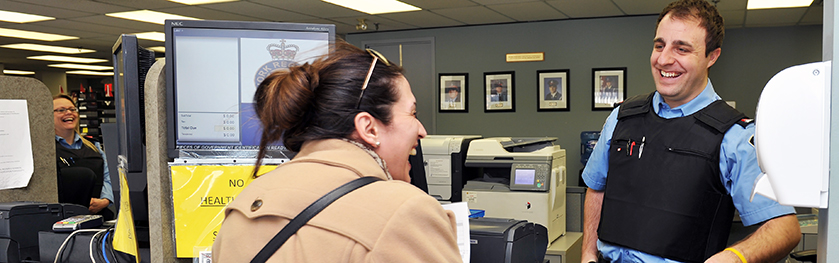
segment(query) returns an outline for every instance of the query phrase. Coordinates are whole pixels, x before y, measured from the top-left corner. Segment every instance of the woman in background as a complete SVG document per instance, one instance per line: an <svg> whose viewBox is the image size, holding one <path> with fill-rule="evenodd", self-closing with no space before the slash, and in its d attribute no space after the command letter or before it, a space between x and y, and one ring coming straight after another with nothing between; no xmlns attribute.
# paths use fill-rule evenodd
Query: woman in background
<svg viewBox="0 0 839 263"><path fill-rule="evenodd" d="M79 135L79 116L78 109L70 96L61 94L54 97L54 115L56 154L58 173L59 202L66 203L74 203L88 207L90 213L103 215L104 220L114 220L114 213L106 208L111 204L114 197L105 155L98 142L92 142Z"/></svg>
<svg viewBox="0 0 839 263"><path fill-rule="evenodd" d="M259 85L255 94L255 110L264 128L257 168L265 154L265 146L278 141L298 154L290 161L254 180L225 210L225 219L215 240L212 254L214 262L243 262L251 260L269 240L306 207L328 192L359 177L372 176L385 180L362 187L342 197L327 207L293 235L274 253L269 262L461 262L455 238L455 220L452 212L444 210L435 199L409 183L409 155L415 153L418 140L426 135L425 129L416 117L416 101L400 67L392 64L374 50L363 50L339 40L328 55L313 62L273 73Z"/></svg>

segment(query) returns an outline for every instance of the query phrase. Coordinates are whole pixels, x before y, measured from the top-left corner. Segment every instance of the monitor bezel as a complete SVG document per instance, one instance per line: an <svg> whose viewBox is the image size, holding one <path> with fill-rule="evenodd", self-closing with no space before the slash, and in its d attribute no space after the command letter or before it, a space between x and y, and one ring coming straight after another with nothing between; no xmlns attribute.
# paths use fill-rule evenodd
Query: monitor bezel
<svg viewBox="0 0 839 263"><path fill-rule="evenodd" d="M175 159L181 157L176 144L175 113L176 97L175 72L174 57L176 54L173 44L173 30L180 28L215 29L224 30L255 30L278 31L301 32L327 32L329 45L335 44L335 25L327 24L294 23L274 22L231 21L191 20L165 20L165 37L166 61L165 65L166 93L167 156L171 159Z"/></svg>

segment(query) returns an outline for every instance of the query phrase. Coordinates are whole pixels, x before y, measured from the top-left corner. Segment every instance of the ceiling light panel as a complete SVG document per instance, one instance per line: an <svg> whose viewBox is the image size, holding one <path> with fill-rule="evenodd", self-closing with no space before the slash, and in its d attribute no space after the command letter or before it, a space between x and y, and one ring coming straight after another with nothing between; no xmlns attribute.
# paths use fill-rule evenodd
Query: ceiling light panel
<svg viewBox="0 0 839 263"><path fill-rule="evenodd" d="M200 19L191 17L183 16L172 14L147 10L139 10L135 11L129 11L125 12L109 13L105 15L107 16L138 21L157 24L164 25L165 20L169 19L174 20L200 20Z"/></svg>
<svg viewBox="0 0 839 263"><path fill-rule="evenodd" d="M151 41L165 42L165 34L161 32L145 32L143 33L136 33L134 34L138 39L153 40Z"/></svg>
<svg viewBox="0 0 839 263"><path fill-rule="evenodd" d="M239 1L237 0L169 0L167 1L174 2L189 5L195 5L208 4L219 3L228 2Z"/></svg>
<svg viewBox="0 0 839 263"><path fill-rule="evenodd" d="M113 76L114 73L112 72L103 72L91 71L81 70L78 70L74 71L66 71L65 74L73 74L86 75L105 76Z"/></svg>
<svg viewBox="0 0 839 263"><path fill-rule="evenodd" d="M18 70L14 70L4 69L3 72L5 74L25 75L30 75L35 74L35 72L29 71Z"/></svg>
<svg viewBox="0 0 839 263"><path fill-rule="evenodd" d="M104 66L90 65L74 64L65 63L61 64L52 64L47 66L51 67L62 68L74 69L95 70L113 70L113 66Z"/></svg>
<svg viewBox="0 0 839 263"><path fill-rule="evenodd" d="M40 56L31 56L26 58L29 59L37 60L54 61L63 62L80 63L95 63L108 62L108 60L95 58L71 57L67 56L47 55L42 55Z"/></svg>
<svg viewBox="0 0 839 263"><path fill-rule="evenodd" d="M420 8L395 0L322 0L322 1L366 13L371 14L378 14L402 12L415 11L421 10Z"/></svg>
<svg viewBox="0 0 839 263"><path fill-rule="evenodd" d="M67 40L78 39L78 37L72 36L53 34L22 30L4 28L0 28L0 36L7 37L29 39L35 40L50 41L60 41Z"/></svg>
<svg viewBox="0 0 839 263"><path fill-rule="evenodd" d="M52 20L56 18L50 17L23 13L1 10L0 11L0 21L10 22L17 23L26 23L42 21Z"/></svg>
<svg viewBox="0 0 839 263"><path fill-rule="evenodd" d="M759 9L768 9L785 8L789 8L808 7L812 4L813 0L748 0L747 7L748 10Z"/></svg>
<svg viewBox="0 0 839 263"><path fill-rule="evenodd" d="M36 51L50 52L68 54L75 54L90 53L95 52L95 50L79 48L64 47L58 46L43 45L37 44L22 43L18 44L14 44L0 45L0 47L6 48L27 50Z"/></svg>
<svg viewBox="0 0 839 263"><path fill-rule="evenodd" d="M148 47L147 49L160 53L165 53L165 47L163 46L154 46L152 47Z"/></svg>

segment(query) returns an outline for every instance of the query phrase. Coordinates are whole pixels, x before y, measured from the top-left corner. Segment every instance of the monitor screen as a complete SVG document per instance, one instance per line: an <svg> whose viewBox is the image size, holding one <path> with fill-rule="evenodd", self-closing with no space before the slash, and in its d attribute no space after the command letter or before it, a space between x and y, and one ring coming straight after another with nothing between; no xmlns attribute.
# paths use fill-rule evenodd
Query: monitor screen
<svg viewBox="0 0 839 263"><path fill-rule="evenodd" d="M218 21L166 20L166 57L168 144L169 158L185 157L181 153L198 151L257 150L260 142L261 126L253 110L253 96L257 86L272 71L313 61L317 57L328 53L329 44L334 43L335 25L255 22ZM271 147L284 148L277 143Z"/></svg>
<svg viewBox="0 0 839 263"><path fill-rule="evenodd" d="M534 185L535 183L535 169L516 169L515 171L515 175L514 184L519 185Z"/></svg>

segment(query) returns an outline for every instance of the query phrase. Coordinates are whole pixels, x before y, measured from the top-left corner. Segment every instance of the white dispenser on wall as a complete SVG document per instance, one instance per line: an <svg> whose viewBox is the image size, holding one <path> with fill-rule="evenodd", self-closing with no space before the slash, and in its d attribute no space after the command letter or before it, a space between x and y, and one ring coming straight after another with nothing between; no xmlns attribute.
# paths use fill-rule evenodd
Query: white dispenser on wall
<svg viewBox="0 0 839 263"><path fill-rule="evenodd" d="M756 129L754 142L760 167L763 172L756 182L751 198L759 194L789 206L804 207L827 208L829 169L830 102L831 62L827 61L794 66L783 70L771 78L761 93L756 113Z"/></svg>

